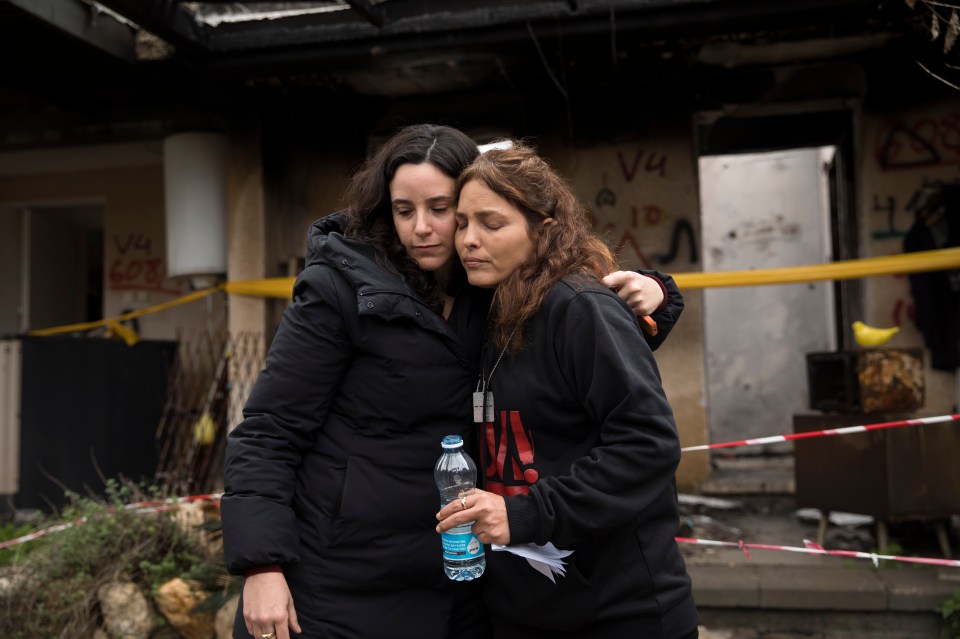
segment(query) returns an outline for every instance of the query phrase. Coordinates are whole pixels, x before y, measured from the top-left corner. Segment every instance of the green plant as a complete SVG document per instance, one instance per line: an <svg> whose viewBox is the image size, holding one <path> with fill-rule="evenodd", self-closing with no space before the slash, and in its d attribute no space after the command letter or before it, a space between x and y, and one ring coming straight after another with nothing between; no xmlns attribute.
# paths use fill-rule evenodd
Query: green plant
<svg viewBox="0 0 960 639"><path fill-rule="evenodd" d="M944 639L960 639L960 589L958 589L947 599L943 603L937 610L942 615L943 624L941 634Z"/></svg>
<svg viewBox="0 0 960 639"><path fill-rule="evenodd" d="M69 495L70 503L63 510L62 519L75 525L35 540L31 551L18 557L11 586L0 593L0 635L6 639L31 639L36 637L67 638L88 636L98 623L97 591L102 584L117 580L132 581L148 593L170 578L190 573L200 564L220 561L203 541L197 531L182 526L167 512L147 513L128 506L136 502L164 498L162 489L111 480L106 483L106 498L98 499Z"/></svg>
<svg viewBox="0 0 960 639"><path fill-rule="evenodd" d="M26 542L4 549L0 550L0 567L5 567L13 565L22 557L32 550L37 545L32 542ZM0 542L18 538L28 534L34 530L29 524L16 525L12 523L7 523L0 526Z"/></svg>
<svg viewBox="0 0 960 639"><path fill-rule="evenodd" d="M192 570L195 565L203 561L203 557L187 551L175 551L171 550L157 560L145 559L141 560L139 566L145 580L152 585L151 593L155 595L158 587L173 578L182 576Z"/></svg>

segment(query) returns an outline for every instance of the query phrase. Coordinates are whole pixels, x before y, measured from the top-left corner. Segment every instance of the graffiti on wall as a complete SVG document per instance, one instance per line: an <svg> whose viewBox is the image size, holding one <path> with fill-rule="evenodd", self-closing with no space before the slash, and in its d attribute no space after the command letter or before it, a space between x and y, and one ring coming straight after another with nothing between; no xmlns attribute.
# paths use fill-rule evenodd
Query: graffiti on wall
<svg viewBox="0 0 960 639"><path fill-rule="evenodd" d="M661 178L666 176L666 169L667 157L663 154L659 154L655 152L646 152L641 149L635 152L632 159L626 158L621 151L617 151L617 158L623 175L626 182L631 183L636 175L640 166L642 165L645 173L655 173Z"/></svg>
<svg viewBox="0 0 960 639"><path fill-rule="evenodd" d="M906 233L906 230L899 230L896 223L897 203L896 196L888 194L884 196L875 193L873 196L873 204L872 211L874 215L882 215L884 222L875 226L880 226L881 230L873 231L872 238L876 240L891 239L903 237Z"/></svg>
<svg viewBox="0 0 960 639"><path fill-rule="evenodd" d="M699 254L693 226L687 219L680 219L675 222L672 230L670 247L668 252L664 254L658 254L654 256L660 264L667 265L673 263L680 253L681 240L686 237L689 254L687 258L691 263L697 263L699 258Z"/></svg>
<svg viewBox="0 0 960 639"><path fill-rule="evenodd" d="M611 215L602 223L594 217L594 229L607 239L617 255L624 259L637 259L644 269L667 266L679 259L695 263L699 261L699 251L693 223L689 219L675 217L670 211L671 207L654 197L652 201L627 203L635 193L643 194L646 189L640 188L639 183L658 182L668 176L669 155L659 151L641 148L631 150L617 150L614 154L615 165L614 176L616 181L630 186L621 196L611 184L606 173L602 174L602 186L596 191L593 201L596 213L601 214L606 209ZM669 237L669 246L651 246L648 237ZM662 229L670 227L669 233L643 233L643 229ZM619 216L615 213L619 201L621 205Z"/></svg>
<svg viewBox="0 0 960 639"><path fill-rule="evenodd" d="M891 318L892 324L899 327L903 327L905 320L908 320L911 324L915 322L915 308L913 302L909 299L901 297L894 302L891 314Z"/></svg>
<svg viewBox="0 0 960 639"><path fill-rule="evenodd" d="M151 291L178 295L182 293L180 284L167 282L165 261L164 257L153 254L153 240L143 233L130 233L125 236L113 235L114 246L119 256L111 262L107 273L108 283L111 289L121 291Z"/></svg>
<svg viewBox="0 0 960 639"><path fill-rule="evenodd" d="M924 208L931 194L940 183L957 180L960 170L960 111L949 111L936 114L928 114L888 121L879 128L873 140L875 162L879 173L875 179L875 191L867 195L865 206L873 241L902 243L919 211ZM879 306L874 310L893 325L903 327L915 322L915 309L906 276L890 276L883 286L885 294L877 296ZM887 178L882 175L895 170L899 175Z"/></svg>
<svg viewBox="0 0 960 639"><path fill-rule="evenodd" d="M919 183L907 197L902 200L904 204L893 194L886 193L882 195L878 193L873 193L872 213L883 218L879 223L874 222L872 226L879 229L872 232L871 237L876 240L900 239L906 235L916 214L924 205L932 190L940 182L931 179L926 175L922 175ZM904 223L903 219L910 220ZM898 217L901 221L898 225Z"/></svg>
<svg viewBox="0 0 960 639"><path fill-rule="evenodd" d="M960 164L960 112L953 112L937 117L922 117L911 120L893 120L881 126L874 141L875 157L882 171L935 166Z"/></svg>

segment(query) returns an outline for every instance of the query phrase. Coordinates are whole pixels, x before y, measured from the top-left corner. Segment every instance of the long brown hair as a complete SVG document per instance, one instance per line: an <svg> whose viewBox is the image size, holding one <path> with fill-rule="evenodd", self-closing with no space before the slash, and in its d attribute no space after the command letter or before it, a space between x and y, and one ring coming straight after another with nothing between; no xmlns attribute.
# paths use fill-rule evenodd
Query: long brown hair
<svg viewBox="0 0 960 639"><path fill-rule="evenodd" d="M407 254L399 239L393 222L389 186L399 167L408 164L430 163L455 181L460 173L479 153L476 143L461 131L448 126L420 124L405 127L392 136L360 169L353 177L344 197L349 216L345 236L367 243L382 251L404 279L428 305L438 312L442 310L444 292L450 292L464 277L462 266L456 258L452 260L453 275L446 291L440 289L433 274L422 270L414 259Z"/></svg>
<svg viewBox="0 0 960 639"><path fill-rule="evenodd" d="M460 176L457 182L457 195L467 182L478 181L515 206L525 215L534 245L533 255L499 284L494 294L491 310L491 321L494 344L511 352L518 352L524 345L526 324L543 303L553 285L570 275L584 275L596 280L616 269L616 260L607 245L593 232L585 209L577 200L569 186L535 150L517 141L512 141L510 148L489 151L479 156Z"/></svg>

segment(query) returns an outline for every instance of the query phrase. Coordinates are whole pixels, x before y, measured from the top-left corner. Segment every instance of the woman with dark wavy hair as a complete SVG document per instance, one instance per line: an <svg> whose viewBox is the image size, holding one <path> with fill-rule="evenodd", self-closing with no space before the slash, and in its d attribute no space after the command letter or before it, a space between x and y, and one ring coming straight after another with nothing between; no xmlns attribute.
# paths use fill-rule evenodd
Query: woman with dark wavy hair
<svg viewBox="0 0 960 639"><path fill-rule="evenodd" d="M476 429L470 422L470 387L476 376L490 299L489 292L469 286L454 251L456 177L479 153L474 141L450 126L416 125L397 132L353 177L346 195L346 212L317 221L309 236L307 260L260 375L244 409L245 420L228 436L222 516L228 570L246 577L233 636L288 639L290 630L311 638L458 639L487 637L488 625L477 582L455 583L444 575L440 546L430 524L439 498L432 474L444 435L459 434L475 456ZM665 334L683 306L674 286L666 309L654 315ZM652 284L656 295L640 295L639 308L660 305L660 285ZM620 293L648 288L654 280L634 274L642 282L625 283Z"/></svg>
<svg viewBox="0 0 960 639"><path fill-rule="evenodd" d="M479 153L476 143L460 131L447 127L424 125L405 128L390 139L353 179L346 193L349 215L345 236L380 249L404 278L436 312L449 315L453 295L464 282L464 272L454 254L452 236L454 195L451 182ZM416 220L415 190L425 189L422 202L432 220ZM417 238L416 224L420 224L423 232L436 227L436 237Z"/></svg>
<svg viewBox="0 0 960 639"><path fill-rule="evenodd" d="M690 639L697 636L697 615L684 563L675 539L679 523L674 472L681 456L677 431L652 353L632 312L599 280L615 266L607 246L592 232L585 213L564 181L531 149L516 141L509 149L492 151L476 159L458 179L456 246L470 284L494 290L489 334L478 383L491 408L483 425L481 464L485 489L439 511L439 532L470 521L481 542L506 546L506 550L489 553L483 594L493 616L495 639L600 638ZM509 549L567 550L565 574L547 577Z"/></svg>

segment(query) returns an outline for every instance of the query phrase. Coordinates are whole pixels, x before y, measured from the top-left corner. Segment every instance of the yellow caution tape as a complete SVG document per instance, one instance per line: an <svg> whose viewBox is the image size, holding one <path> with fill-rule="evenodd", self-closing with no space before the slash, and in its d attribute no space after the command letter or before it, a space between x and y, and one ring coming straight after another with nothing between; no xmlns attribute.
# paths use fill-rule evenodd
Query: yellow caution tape
<svg viewBox="0 0 960 639"><path fill-rule="evenodd" d="M960 247L928 251L907 253L890 256L865 258L815 265L741 271L702 273L681 273L673 276L678 287L682 290L725 287L805 283L813 281L853 279L867 277L953 269L960 268Z"/></svg>
<svg viewBox="0 0 960 639"><path fill-rule="evenodd" d="M120 337L129 346L135 345L139 340L139 336L137 332L131 328L126 327L126 326L115 321L109 321L106 326L107 330L107 336L114 337L112 336Z"/></svg>
<svg viewBox="0 0 960 639"><path fill-rule="evenodd" d="M702 273L682 273L672 275L680 290L689 290L707 288L804 283L814 281L853 279L857 278L960 268L960 248L936 250L834 262L824 264L741 271ZM224 288L228 293L242 295L289 299L296 278L289 277L233 282L228 282Z"/></svg>
<svg viewBox="0 0 960 639"><path fill-rule="evenodd" d="M834 262L824 264L741 271L702 273L681 273L672 275L680 290L688 290L708 288L806 283L813 281L838 280L954 269L960 268L960 247ZM219 291L237 295L286 299L290 299L296 277L286 277L228 282L216 287L194 292L180 298L127 313L117 317L90 322L30 331L28 335L43 336L86 331L109 326L113 328L116 324L201 299ZM113 329L116 334L130 341L131 336Z"/></svg>
<svg viewBox="0 0 960 639"><path fill-rule="evenodd" d="M143 316L163 311L173 307L199 300L221 290L222 286L197 291L176 299L129 312L119 316L95 321L29 331L28 336L48 336L67 333L88 331L131 320Z"/></svg>
<svg viewBox="0 0 960 639"><path fill-rule="evenodd" d="M224 289L227 293L246 296L263 297L285 299L290 299L296 278L291 276L284 278L271 278L230 282L224 283Z"/></svg>

